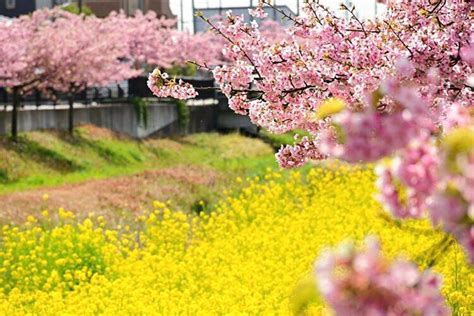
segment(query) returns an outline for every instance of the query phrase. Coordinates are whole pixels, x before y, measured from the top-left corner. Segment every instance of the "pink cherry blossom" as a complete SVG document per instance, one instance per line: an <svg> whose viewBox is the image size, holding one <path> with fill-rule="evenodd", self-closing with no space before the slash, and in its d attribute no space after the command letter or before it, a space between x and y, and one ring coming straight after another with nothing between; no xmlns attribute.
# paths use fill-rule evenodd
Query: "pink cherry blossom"
<svg viewBox="0 0 474 316"><path fill-rule="evenodd" d="M449 310L441 294L441 283L440 278L429 270L419 271L415 264L401 259L391 262L383 257L378 241L373 239L367 239L365 250L358 250L351 244L342 244L334 251L328 251L320 256L316 263L315 276L321 293L337 315L394 315L449 315Z"/></svg>
<svg viewBox="0 0 474 316"><path fill-rule="evenodd" d="M412 143L393 159L389 168L381 164L376 170L378 177L377 184L380 193L378 199L385 207L389 211L396 217L401 218L413 217L417 218L426 214L427 209L427 200L435 190L438 176L437 175L439 165L436 147L427 140L423 142L416 141Z"/></svg>
<svg viewBox="0 0 474 316"><path fill-rule="evenodd" d="M276 155L277 160L282 168L292 168L301 166L305 164L308 159L316 160L320 160L325 158L319 151L318 144L313 140L309 140L311 139L305 135L300 142L293 146L289 145L283 146ZM312 155L308 154L312 152Z"/></svg>
<svg viewBox="0 0 474 316"><path fill-rule="evenodd" d="M474 65L474 34L471 34L470 43L467 45L461 48L461 51L460 51L462 59L469 63L471 66Z"/></svg>
<svg viewBox="0 0 474 316"><path fill-rule="evenodd" d="M187 99L196 97L197 93L192 86L188 83L184 82L180 79L177 83L175 79L169 79L167 73L161 73L157 68L151 73L149 75L147 85L156 97L168 97L170 96L179 99Z"/></svg>
<svg viewBox="0 0 474 316"><path fill-rule="evenodd" d="M314 112L327 97L336 97L345 101L353 113L340 114L339 119L351 124L346 146L330 146L318 139L335 139L326 135L317 136L313 130L307 130L330 156L336 152L339 158L351 161L376 160L401 148L418 133L418 128L433 129L432 123L440 121L441 106L455 102L465 107L473 97L473 90L466 86L466 74L472 73L469 61L470 33L473 25L470 4L458 1L448 1L432 10L437 5L428 0L416 1L403 0L389 7L387 14L376 21L360 20L349 12L349 20L340 17L318 3L311 3L305 6L305 15L293 18L294 25L284 32L285 36L276 41L269 39L256 22L246 23L242 16L236 16L229 12L223 20L215 23L206 19L213 30L225 40L223 54L227 62L226 67L217 67L214 72L217 81L236 113L249 115L254 123L276 133L323 125L313 123ZM383 104L372 104L363 101L367 95L372 95L378 89L382 89L390 101L380 100ZM372 133L358 134L357 127L363 128L369 123ZM387 106L389 110L380 115L372 109L381 105ZM262 1L254 13L263 13L263 5L271 5L270 1ZM377 142L375 133L380 132L388 138ZM390 82L405 81L404 86L390 84ZM365 139L369 140L370 145L359 148ZM403 109L397 109L396 103L402 104ZM357 137L351 140L352 133Z"/></svg>
<svg viewBox="0 0 474 316"><path fill-rule="evenodd" d="M471 121L470 127L461 127L452 131L442 140L440 153L441 165L439 173L443 176L439 181L437 191L431 196L429 201L430 215L432 221L435 226L440 226L446 231L454 236L467 252L470 261L474 264L474 132Z"/></svg>
<svg viewBox="0 0 474 316"><path fill-rule="evenodd" d="M254 17L259 18L265 18L269 15L264 11L262 6L258 6L254 9L249 9L249 14Z"/></svg>

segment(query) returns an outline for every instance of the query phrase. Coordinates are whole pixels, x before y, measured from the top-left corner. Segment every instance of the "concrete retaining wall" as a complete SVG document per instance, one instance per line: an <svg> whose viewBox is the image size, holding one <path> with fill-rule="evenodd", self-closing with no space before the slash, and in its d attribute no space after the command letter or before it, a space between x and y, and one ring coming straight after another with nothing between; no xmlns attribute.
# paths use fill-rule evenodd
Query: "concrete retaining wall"
<svg viewBox="0 0 474 316"><path fill-rule="evenodd" d="M257 134L257 126L253 124L248 116L239 115L229 108L228 104L228 100L224 95L218 97L217 112L217 125L218 129L225 130L232 130L236 129L243 130L249 133L253 134Z"/></svg>
<svg viewBox="0 0 474 316"><path fill-rule="evenodd" d="M247 118L235 114L223 105L209 105L189 106L190 120L185 132L178 119L178 113L177 106L172 103L157 103L148 106L148 121L146 127L138 122L137 115L134 108L131 104L121 104L90 106L78 105L74 110L75 125L90 124L106 128L138 138L144 138L150 136L170 136L184 133L207 132L219 129L247 129L253 126ZM21 109L18 116L19 132L46 129L56 129L67 130L68 110L67 106L58 106L57 108L47 107ZM0 111L0 134L9 134L11 129L11 111Z"/></svg>
<svg viewBox="0 0 474 316"><path fill-rule="evenodd" d="M75 125L86 124L91 124L127 134L133 137L142 138L149 135L171 123L178 118L175 104L155 104L149 106L149 120L146 128L140 125L137 118L134 107L130 104L114 104L112 105L103 105L87 107L80 105L74 109L75 121ZM55 109L51 108L27 109L20 110L18 116L18 123L20 132L45 129L59 129L63 130L67 129L68 115L68 110L66 106L61 106ZM11 112L0 111L0 134L9 134L11 127Z"/></svg>

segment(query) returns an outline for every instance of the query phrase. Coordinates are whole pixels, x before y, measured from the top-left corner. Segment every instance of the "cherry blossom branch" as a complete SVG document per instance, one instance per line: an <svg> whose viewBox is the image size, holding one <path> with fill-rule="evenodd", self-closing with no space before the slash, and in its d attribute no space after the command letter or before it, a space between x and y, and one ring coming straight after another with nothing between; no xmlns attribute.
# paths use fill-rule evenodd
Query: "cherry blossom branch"
<svg viewBox="0 0 474 316"><path fill-rule="evenodd" d="M282 15L286 18L294 23L299 26L304 25L299 21L297 20L292 16L286 12L284 10L280 9L271 3L271 0L262 0L262 4L265 4L269 6L276 11Z"/></svg>
<svg viewBox="0 0 474 316"><path fill-rule="evenodd" d="M397 32L396 32L388 21L384 21L384 23L388 26L391 31L397 38L402 45L407 49L410 54L411 58L414 55L412 49L405 43Z"/></svg>
<svg viewBox="0 0 474 316"><path fill-rule="evenodd" d="M365 29L364 25L356 15L354 12L355 10L355 6L351 9L348 8L345 4L341 3L340 8L341 6L341 9L350 13L351 14L351 18L355 20L360 26L363 33L367 36L367 33Z"/></svg>
<svg viewBox="0 0 474 316"><path fill-rule="evenodd" d="M241 46L237 44L212 23L209 18L204 17L202 13L201 14L197 13L197 16L210 25L211 29L215 30L217 32L232 44L239 48L240 52L242 52L246 58L253 66L259 78L263 78L259 71L254 62L250 57L245 50L241 48Z"/></svg>

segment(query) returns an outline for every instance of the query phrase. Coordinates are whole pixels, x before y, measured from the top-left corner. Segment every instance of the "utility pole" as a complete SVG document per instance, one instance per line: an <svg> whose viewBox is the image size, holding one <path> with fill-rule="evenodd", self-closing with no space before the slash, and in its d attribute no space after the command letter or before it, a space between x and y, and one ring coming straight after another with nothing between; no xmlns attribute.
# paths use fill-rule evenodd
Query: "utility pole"
<svg viewBox="0 0 474 316"><path fill-rule="evenodd" d="M193 32L195 35L196 31L196 25L195 27L196 22L195 9L195 0L192 0L192 9L193 25Z"/></svg>
<svg viewBox="0 0 474 316"><path fill-rule="evenodd" d="M345 0L345 6L349 9L347 10L352 10L354 6L351 0ZM345 12L345 15L346 21L349 21L349 14L346 10Z"/></svg>
<svg viewBox="0 0 474 316"><path fill-rule="evenodd" d="M180 0L180 17L181 31L184 31L184 9L183 0Z"/></svg>
<svg viewBox="0 0 474 316"><path fill-rule="evenodd" d="M83 1L82 0L78 0L78 5L79 13L82 14L83 4L82 6Z"/></svg>

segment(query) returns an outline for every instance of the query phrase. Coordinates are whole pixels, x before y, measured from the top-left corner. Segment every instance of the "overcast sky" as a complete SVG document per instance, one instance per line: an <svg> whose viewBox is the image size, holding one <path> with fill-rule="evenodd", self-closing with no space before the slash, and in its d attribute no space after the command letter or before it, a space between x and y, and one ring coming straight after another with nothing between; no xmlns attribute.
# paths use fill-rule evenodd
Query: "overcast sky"
<svg viewBox="0 0 474 316"><path fill-rule="evenodd" d="M170 6L174 14L181 18L181 2L183 5L184 28L192 31L192 0L170 0ZM255 6L259 0L195 0L195 8L217 7L221 6L226 7L249 6L252 1ZM372 18L375 12L375 0L352 0L358 10L361 17ZM286 5L296 13L298 1L302 5L304 1L302 0L273 0L274 4L281 5ZM337 9L340 3L348 0L323 0L320 2L331 8ZM383 8L379 4L378 11L380 12Z"/></svg>

